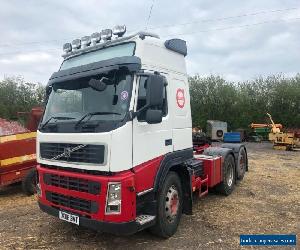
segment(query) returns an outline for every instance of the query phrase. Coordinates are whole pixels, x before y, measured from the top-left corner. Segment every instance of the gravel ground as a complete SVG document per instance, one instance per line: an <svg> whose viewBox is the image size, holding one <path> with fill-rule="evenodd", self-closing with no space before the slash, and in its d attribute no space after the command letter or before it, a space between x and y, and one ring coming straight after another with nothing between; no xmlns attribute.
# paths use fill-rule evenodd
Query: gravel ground
<svg viewBox="0 0 300 250"><path fill-rule="evenodd" d="M75 226L43 213L38 209L35 197L27 197L22 194L20 186L16 185L0 190L0 249L110 249L218 249L239 249L239 234L296 234L299 239L300 227L299 219L300 215L300 152L277 151L272 149L271 144L267 143L247 143L249 158L249 171L242 182L237 185L233 193L228 197L212 194L200 200L195 200L193 216L183 216L177 233L171 239L163 240L158 238L145 231L126 237L121 237L93 231Z"/></svg>

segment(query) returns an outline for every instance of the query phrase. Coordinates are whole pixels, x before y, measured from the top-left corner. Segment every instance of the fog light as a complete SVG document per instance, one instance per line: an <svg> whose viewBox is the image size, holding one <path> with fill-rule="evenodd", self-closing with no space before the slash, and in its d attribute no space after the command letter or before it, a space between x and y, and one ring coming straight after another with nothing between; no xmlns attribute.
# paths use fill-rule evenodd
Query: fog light
<svg viewBox="0 0 300 250"><path fill-rule="evenodd" d="M91 42L91 37L89 36L85 36L81 38L81 41L82 47L86 47L90 46Z"/></svg>
<svg viewBox="0 0 300 250"><path fill-rule="evenodd" d="M91 37L91 41L93 44L93 45L100 42L101 38L101 34L98 32L96 32L92 34Z"/></svg>
<svg viewBox="0 0 300 250"><path fill-rule="evenodd" d="M80 39L76 39L72 41L72 48L75 49L80 49L81 45L81 40Z"/></svg>
<svg viewBox="0 0 300 250"><path fill-rule="evenodd" d="M106 213L109 214L119 214L121 211L121 183L119 182L115 183L109 183L108 186L107 196Z"/></svg>
<svg viewBox="0 0 300 250"><path fill-rule="evenodd" d="M105 40L111 40L112 34L112 30L110 29L105 29L101 31L101 38Z"/></svg>
<svg viewBox="0 0 300 250"><path fill-rule="evenodd" d="M117 37L121 37L125 34L126 30L126 26L124 25L118 25L116 26L115 26L113 30L113 34L119 36Z"/></svg>
<svg viewBox="0 0 300 250"><path fill-rule="evenodd" d="M71 43L65 43L63 46L63 51L66 53L68 53L72 51L72 47Z"/></svg>

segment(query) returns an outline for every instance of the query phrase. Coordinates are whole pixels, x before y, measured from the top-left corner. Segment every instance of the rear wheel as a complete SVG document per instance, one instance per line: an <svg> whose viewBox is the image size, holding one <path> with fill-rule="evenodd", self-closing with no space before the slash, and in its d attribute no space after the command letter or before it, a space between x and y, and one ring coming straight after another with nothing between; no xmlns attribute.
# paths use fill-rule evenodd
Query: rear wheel
<svg viewBox="0 0 300 250"><path fill-rule="evenodd" d="M247 155L245 150L242 146L239 151L237 165L237 178L238 180L242 180L244 177L246 171L247 161Z"/></svg>
<svg viewBox="0 0 300 250"><path fill-rule="evenodd" d="M36 183L37 173L35 168L30 170L29 170L27 174L24 178L22 182L22 186L23 192L27 195L34 195L32 194L36 193Z"/></svg>
<svg viewBox="0 0 300 250"><path fill-rule="evenodd" d="M217 191L227 196L231 194L234 188L235 184L235 164L234 157L230 154L226 156L226 157L223 164L223 180L216 188Z"/></svg>
<svg viewBox="0 0 300 250"><path fill-rule="evenodd" d="M175 172L170 172L167 176L163 185L158 195L158 209L157 213L156 224L149 230L154 234L164 238L167 238L171 236L176 232L182 213L182 205L183 201L182 188L181 182L178 176Z"/></svg>

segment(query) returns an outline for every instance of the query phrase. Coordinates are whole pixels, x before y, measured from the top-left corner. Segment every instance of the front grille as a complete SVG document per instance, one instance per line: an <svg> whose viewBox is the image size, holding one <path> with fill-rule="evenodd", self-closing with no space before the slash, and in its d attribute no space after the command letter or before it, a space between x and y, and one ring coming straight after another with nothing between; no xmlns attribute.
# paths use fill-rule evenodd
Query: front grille
<svg viewBox="0 0 300 250"><path fill-rule="evenodd" d="M100 192L101 186L99 182L91 181L84 179L71 177L59 175L46 173L43 178L44 179L44 183L48 185L62 188L70 190L80 191L81 192L90 193L95 195L100 194Z"/></svg>
<svg viewBox="0 0 300 250"><path fill-rule="evenodd" d="M80 198L77 198L56 193L48 191L46 191L46 198L48 201L53 203L53 204L62 206L76 210L88 213L96 213L98 210L98 205L96 202L92 201L85 200Z"/></svg>
<svg viewBox="0 0 300 250"><path fill-rule="evenodd" d="M81 144L57 143L40 143L40 154L41 158L45 159L70 162L79 163L100 164L104 164L105 145L95 145L87 144L89 145Z"/></svg>

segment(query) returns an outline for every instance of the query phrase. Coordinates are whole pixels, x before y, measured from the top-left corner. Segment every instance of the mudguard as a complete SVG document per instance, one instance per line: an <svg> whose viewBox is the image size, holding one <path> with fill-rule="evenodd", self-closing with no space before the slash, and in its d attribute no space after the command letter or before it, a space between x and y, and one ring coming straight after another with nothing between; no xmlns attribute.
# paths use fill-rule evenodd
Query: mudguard
<svg viewBox="0 0 300 250"><path fill-rule="evenodd" d="M241 147L242 149L243 147L246 153L246 171L248 171L248 163L247 150L244 144L234 143L225 143L220 146L223 148L227 148L232 149L233 153L234 153L234 157L236 162L236 166L238 166L238 161L237 163L239 156L238 158Z"/></svg>
<svg viewBox="0 0 300 250"><path fill-rule="evenodd" d="M205 155L214 156L221 156L222 158L222 163L223 161L226 157L229 154L233 154L234 158L235 156L233 150L231 148L219 147L210 147L206 149L205 149L203 154Z"/></svg>
<svg viewBox="0 0 300 250"><path fill-rule="evenodd" d="M165 156L161 163L155 178L153 189L154 193L158 194L167 175L169 171L173 171L177 173L180 177L182 181L183 187L184 196L183 213L190 215L192 214L192 205L193 201L192 201L191 178L193 172L186 163L188 160L193 158L193 148L182 150L169 153Z"/></svg>
<svg viewBox="0 0 300 250"><path fill-rule="evenodd" d="M222 168L223 170L224 159L230 154L234 157L235 163L235 170L236 168L236 161L235 156L233 150L229 148L217 147L212 147L205 149L203 154L205 155L212 156L221 156L222 158ZM235 182L237 181L235 178ZM222 175L223 177L223 172ZM236 174L235 176L237 176Z"/></svg>

